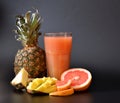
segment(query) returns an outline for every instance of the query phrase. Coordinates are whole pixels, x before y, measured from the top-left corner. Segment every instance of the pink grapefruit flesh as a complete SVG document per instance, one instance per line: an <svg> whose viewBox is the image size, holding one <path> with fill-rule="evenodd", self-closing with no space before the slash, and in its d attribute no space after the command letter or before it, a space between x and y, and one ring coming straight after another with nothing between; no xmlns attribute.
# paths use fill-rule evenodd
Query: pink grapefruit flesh
<svg viewBox="0 0 120 103"><path fill-rule="evenodd" d="M72 84L71 80L67 80L69 81L57 81L56 83L58 92L59 91L69 89L71 86L71 82Z"/></svg>
<svg viewBox="0 0 120 103"><path fill-rule="evenodd" d="M81 68L74 68L70 69L62 73L61 77L61 81L67 81L71 80L72 82L71 81L71 86L74 90L78 91L82 91L87 89L90 85L92 79L92 75L91 74L88 70Z"/></svg>

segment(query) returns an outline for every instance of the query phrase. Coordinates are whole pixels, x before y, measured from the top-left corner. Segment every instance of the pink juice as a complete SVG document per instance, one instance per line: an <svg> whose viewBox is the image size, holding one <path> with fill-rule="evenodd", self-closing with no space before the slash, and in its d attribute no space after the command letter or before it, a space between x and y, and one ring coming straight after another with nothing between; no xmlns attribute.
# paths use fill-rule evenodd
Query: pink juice
<svg viewBox="0 0 120 103"><path fill-rule="evenodd" d="M60 79L61 73L62 73L66 70L69 69L70 63L71 50L72 44L72 36L45 36L44 38L45 48L46 56L47 70L48 76L55 77L58 79Z"/></svg>

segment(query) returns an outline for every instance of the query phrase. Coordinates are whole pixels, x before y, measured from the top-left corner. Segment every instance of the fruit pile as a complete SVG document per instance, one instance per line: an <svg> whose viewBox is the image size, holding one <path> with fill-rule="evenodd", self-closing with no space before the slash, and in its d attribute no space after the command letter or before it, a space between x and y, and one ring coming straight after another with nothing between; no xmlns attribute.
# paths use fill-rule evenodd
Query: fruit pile
<svg viewBox="0 0 120 103"><path fill-rule="evenodd" d="M56 83L57 79L56 78L44 77L42 78L37 78L33 79L33 81L28 84L27 89L28 93L34 93L32 94L37 93L50 93L56 91L57 88Z"/></svg>
<svg viewBox="0 0 120 103"><path fill-rule="evenodd" d="M92 78L91 74L88 70L81 68L75 68L67 70L66 71L62 73L61 78L61 80L57 80L56 78L52 77L33 78L31 79L29 78L28 73L23 67L20 71L14 78L11 82L11 84L15 87L17 88L15 89L26 89L27 92L31 94L42 93L46 93L52 96L66 96L74 94L75 91L82 91L88 89L88 88L90 85Z"/></svg>
<svg viewBox="0 0 120 103"><path fill-rule="evenodd" d="M57 91L50 93L50 95L55 96L65 96L70 95L74 93L74 91L83 91L87 89L89 88L87 87L89 87L91 83L92 77L91 73L87 70L82 68L74 68L72 69L66 70L66 71L62 73L61 78L61 80L59 80L56 82L57 90Z"/></svg>

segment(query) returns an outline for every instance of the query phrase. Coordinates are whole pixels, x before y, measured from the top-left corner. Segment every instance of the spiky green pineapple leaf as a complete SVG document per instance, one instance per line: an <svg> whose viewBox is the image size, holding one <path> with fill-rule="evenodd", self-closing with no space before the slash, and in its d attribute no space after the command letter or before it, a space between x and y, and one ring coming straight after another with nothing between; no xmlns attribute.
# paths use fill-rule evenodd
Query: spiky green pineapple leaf
<svg viewBox="0 0 120 103"><path fill-rule="evenodd" d="M19 35L16 37L18 37L17 40L21 41L24 45L28 45L28 46L32 44L33 46L33 44L37 45L37 41L40 33L39 30L41 26L42 18L39 14L38 10L37 10L33 13L30 12L32 11L25 12L27 13L23 16L20 15L16 16L16 22L17 30L14 32Z"/></svg>
<svg viewBox="0 0 120 103"><path fill-rule="evenodd" d="M19 26L20 26L25 23L25 20L23 16L19 15L17 15L16 18L16 25Z"/></svg>
<svg viewBox="0 0 120 103"><path fill-rule="evenodd" d="M25 22L29 24L30 22L30 15L31 11L28 11L25 15Z"/></svg>

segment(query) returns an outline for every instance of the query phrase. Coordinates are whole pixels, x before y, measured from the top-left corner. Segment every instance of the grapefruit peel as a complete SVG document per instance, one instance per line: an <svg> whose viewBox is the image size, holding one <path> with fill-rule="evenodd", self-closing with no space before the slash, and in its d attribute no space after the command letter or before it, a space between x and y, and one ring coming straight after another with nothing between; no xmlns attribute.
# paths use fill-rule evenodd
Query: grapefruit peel
<svg viewBox="0 0 120 103"><path fill-rule="evenodd" d="M92 77L91 73L86 69L82 68L72 68L74 69L70 69L62 73L61 77L61 81L68 80L66 81L71 80L72 81L71 86L75 91L83 91L87 89L89 88L87 87L89 87L91 83ZM72 73L70 75L67 73Z"/></svg>
<svg viewBox="0 0 120 103"><path fill-rule="evenodd" d="M56 82L57 90L60 91L65 90L71 88L71 85L72 81L70 80L66 81L58 81Z"/></svg>
<svg viewBox="0 0 120 103"><path fill-rule="evenodd" d="M68 96L74 94L74 89L72 88L68 88L70 89L60 90L62 91L57 91L49 93L50 96Z"/></svg>

